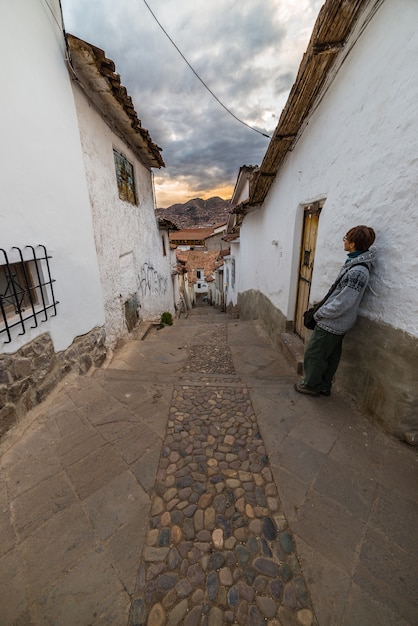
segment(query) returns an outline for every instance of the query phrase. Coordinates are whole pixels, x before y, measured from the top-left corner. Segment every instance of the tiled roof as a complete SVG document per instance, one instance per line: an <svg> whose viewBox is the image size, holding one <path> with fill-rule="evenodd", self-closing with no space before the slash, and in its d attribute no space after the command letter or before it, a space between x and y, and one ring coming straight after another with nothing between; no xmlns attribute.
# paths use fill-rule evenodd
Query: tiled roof
<svg viewBox="0 0 418 626"><path fill-rule="evenodd" d="M240 234L238 233L230 233L232 234L228 234L223 237L222 238L223 241L230 242L235 240L239 238Z"/></svg>
<svg viewBox="0 0 418 626"><path fill-rule="evenodd" d="M192 229L186 229L180 230L174 233L170 233L170 241L186 241L190 240L197 241L203 241L209 237L213 235L214 229L212 228L196 228Z"/></svg>
<svg viewBox="0 0 418 626"><path fill-rule="evenodd" d="M197 283L197 276L196 271L200 269L204 272L205 281L210 282L213 280L212 275L214 271L224 264L219 251L186 250L188 251L177 251L176 256L178 262L182 264L187 272L189 283Z"/></svg>
<svg viewBox="0 0 418 626"><path fill-rule="evenodd" d="M70 54L70 77L79 84L85 94L94 104L104 118L126 142L132 150L145 166L149 168L161 168L165 165L161 155L161 150L152 140L148 131L143 128L134 108L132 100L125 87L121 85L120 76L115 71L115 63L106 57L104 51L68 33L67 38Z"/></svg>
<svg viewBox="0 0 418 626"><path fill-rule="evenodd" d="M191 251L184 251L178 250L176 253L176 257L178 261L184 264L186 264L186 263L188 259L188 253Z"/></svg>
<svg viewBox="0 0 418 626"><path fill-rule="evenodd" d="M165 218L158 217L157 220L159 229L164 230L172 230L177 231L178 227L171 221Z"/></svg>

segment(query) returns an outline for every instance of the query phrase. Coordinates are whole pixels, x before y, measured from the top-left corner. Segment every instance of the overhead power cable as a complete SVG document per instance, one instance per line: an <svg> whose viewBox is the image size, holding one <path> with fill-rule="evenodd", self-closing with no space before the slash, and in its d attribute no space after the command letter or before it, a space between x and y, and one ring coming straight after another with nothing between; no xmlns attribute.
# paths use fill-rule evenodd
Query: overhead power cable
<svg viewBox="0 0 418 626"><path fill-rule="evenodd" d="M55 14L48 1L49 0L44 0L44 2L47 6L54 20L58 26L61 31L62 31L63 26L59 23Z"/></svg>
<svg viewBox="0 0 418 626"><path fill-rule="evenodd" d="M209 92L214 98L232 117L245 126L251 130L258 133L267 138L272 139L269 135L251 126L236 116L214 93L203 80L192 66L168 33L159 21L147 2L146 0L142 0L148 9L154 19L158 25L167 37L191 70L202 84Z"/></svg>

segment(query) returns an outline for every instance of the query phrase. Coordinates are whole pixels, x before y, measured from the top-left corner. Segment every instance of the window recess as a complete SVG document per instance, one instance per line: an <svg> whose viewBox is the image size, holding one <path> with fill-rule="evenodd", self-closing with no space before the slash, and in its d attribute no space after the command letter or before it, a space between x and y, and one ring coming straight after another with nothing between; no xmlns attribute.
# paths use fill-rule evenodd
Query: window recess
<svg viewBox="0 0 418 626"><path fill-rule="evenodd" d="M134 205L137 205L137 197L133 165L121 154L113 149L118 191L120 199L129 202Z"/></svg>
<svg viewBox="0 0 418 626"><path fill-rule="evenodd" d="M37 328L40 322L44 322L57 315L56 305L60 303L55 300L53 285L55 281L51 278L49 258L46 247L41 244L35 247L27 245L23 250L17 247L13 247L9 256L4 249L0 247L0 336L7 337L3 343L8 343L12 342L11 329L15 327L20 327L19 335L25 335L27 328Z"/></svg>

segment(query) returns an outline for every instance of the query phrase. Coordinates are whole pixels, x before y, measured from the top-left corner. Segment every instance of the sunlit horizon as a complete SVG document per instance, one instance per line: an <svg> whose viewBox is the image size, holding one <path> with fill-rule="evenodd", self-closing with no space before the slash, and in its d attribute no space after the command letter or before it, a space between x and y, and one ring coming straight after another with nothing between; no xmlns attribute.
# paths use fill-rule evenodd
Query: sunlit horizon
<svg viewBox="0 0 418 626"><path fill-rule="evenodd" d="M215 197L219 197L225 200L229 200L232 196L234 186L230 185L215 187L205 190L194 190L188 186L184 186L184 183L178 184L174 181L165 181L159 185L156 179L155 182L156 207L165 209L175 204L184 204L193 199L199 198L205 200Z"/></svg>

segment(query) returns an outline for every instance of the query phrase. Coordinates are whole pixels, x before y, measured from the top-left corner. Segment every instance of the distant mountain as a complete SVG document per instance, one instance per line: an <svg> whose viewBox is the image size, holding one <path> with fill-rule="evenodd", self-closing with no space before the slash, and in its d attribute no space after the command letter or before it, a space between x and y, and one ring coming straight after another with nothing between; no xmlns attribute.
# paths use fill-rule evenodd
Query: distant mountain
<svg viewBox="0 0 418 626"><path fill-rule="evenodd" d="M183 204L175 204L165 209L161 208L156 209L156 216L168 219L176 224L179 229L201 227L210 227L220 223L224 223L228 220L228 215L232 207L229 200L225 200L219 197L213 197L207 200L199 198L193 199Z"/></svg>

